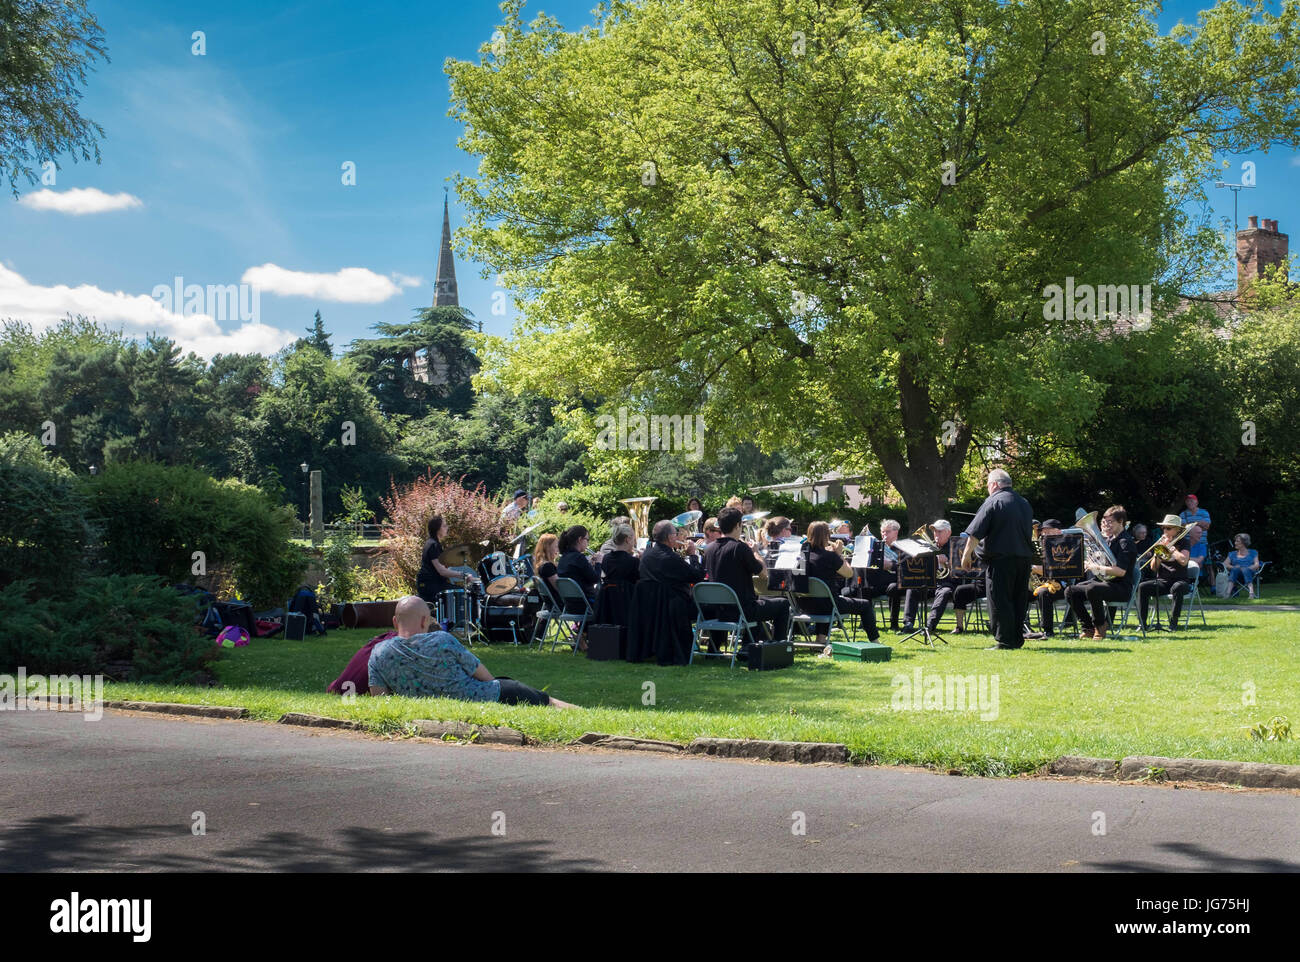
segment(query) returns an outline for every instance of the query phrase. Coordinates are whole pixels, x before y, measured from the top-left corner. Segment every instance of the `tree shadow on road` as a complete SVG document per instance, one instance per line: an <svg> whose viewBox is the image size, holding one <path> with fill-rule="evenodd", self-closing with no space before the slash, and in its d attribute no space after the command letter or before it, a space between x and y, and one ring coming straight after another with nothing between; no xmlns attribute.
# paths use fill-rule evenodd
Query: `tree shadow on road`
<svg viewBox="0 0 1300 962"><path fill-rule="evenodd" d="M1134 860L1083 863L1089 868L1102 871L1141 872L1195 871L1206 872L1300 872L1300 863L1276 858L1245 858L1227 853L1215 851L1199 844L1186 842L1161 843L1157 848L1166 853L1194 861L1194 865L1172 869L1166 864L1159 864Z"/></svg>
<svg viewBox="0 0 1300 962"><path fill-rule="evenodd" d="M421 872L450 871L496 872L594 871L606 868L600 861L557 857L549 844L488 836L440 838L427 831L384 831L361 826L342 827L324 839L302 833L278 831L235 841L225 832L194 837L185 824L110 826L86 824L80 816L52 815L28 818L0 829L0 872L189 871L231 870L236 871L333 872L388 871Z"/></svg>

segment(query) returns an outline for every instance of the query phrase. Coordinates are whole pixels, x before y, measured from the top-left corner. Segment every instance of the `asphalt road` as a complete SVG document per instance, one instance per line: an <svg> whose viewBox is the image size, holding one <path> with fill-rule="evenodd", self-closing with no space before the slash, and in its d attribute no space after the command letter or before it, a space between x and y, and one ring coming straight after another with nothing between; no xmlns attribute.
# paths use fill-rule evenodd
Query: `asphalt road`
<svg viewBox="0 0 1300 962"><path fill-rule="evenodd" d="M882 768L786 765L574 749L511 749L325 733L268 724L168 719L109 712L97 723L63 711L0 711L0 871L315 870L1002 871L1300 871L1300 801L1294 793L1233 792L1043 779L978 779ZM199 811L207 834L192 831Z"/></svg>

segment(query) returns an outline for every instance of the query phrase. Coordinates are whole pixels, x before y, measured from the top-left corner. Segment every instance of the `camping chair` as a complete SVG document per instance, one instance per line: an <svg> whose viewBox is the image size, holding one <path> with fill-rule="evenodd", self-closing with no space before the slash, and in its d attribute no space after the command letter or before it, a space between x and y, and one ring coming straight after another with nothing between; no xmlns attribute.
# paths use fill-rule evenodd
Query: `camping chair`
<svg viewBox="0 0 1300 962"><path fill-rule="evenodd" d="M691 653L687 664L691 664L696 653L706 657L730 657L733 668L743 636L752 645L755 640L751 630L757 623L746 619L735 591L730 586L717 582L698 582L692 588L692 596L697 608L697 619L693 631ZM703 633L710 631L726 631L723 650L711 653L706 645L702 647L700 643ZM723 617L713 618L705 613L705 606L722 610L717 613ZM726 620L727 615L733 615L735 620Z"/></svg>
<svg viewBox="0 0 1300 962"><path fill-rule="evenodd" d="M559 604L551 619L555 624L557 630L552 639L551 652L557 643L570 645L574 653L576 653L587 622L592 613L591 603L579 584L574 579L561 577L556 579L555 597ZM581 612L569 612L569 602L581 602Z"/></svg>
<svg viewBox="0 0 1300 962"><path fill-rule="evenodd" d="M1264 570L1271 562L1263 562L1260 567L1246 583L1230 581L1231 589L1226 599L1231 599L1249 588L1253 587L1256 601L1261 597L1261 576ZM1225 572L1228 566L1223 565Z"/></svg>
<svg viewBox="0 0 1300 962"><path fill-rule="evenodd" d="M807 640L809 626L825 626L828 644L833 631L838 627L846 643L851 640L833 592L823 580L809 575L806 598L830 600L830 612L826 614L815 614L804 612L799 605L799 595L793 591L789 592L791 611L787 641L792 637L794 627L798 627L803 637ZM822 632L814 632L814 637Z"/></svg>

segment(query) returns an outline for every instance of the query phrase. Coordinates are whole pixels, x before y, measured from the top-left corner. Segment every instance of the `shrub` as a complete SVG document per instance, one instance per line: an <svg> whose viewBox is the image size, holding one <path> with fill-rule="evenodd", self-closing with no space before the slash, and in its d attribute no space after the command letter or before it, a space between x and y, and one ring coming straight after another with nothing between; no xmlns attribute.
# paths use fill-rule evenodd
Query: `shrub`
<svg viewBox="0 0 1300 962"><path fill-rule="evenodd" d="M329 536L322 554L322 565L327 577L320 603L325 606L334 603L348 603L356 600L360 589L359 570L352 565L352 552L357 539L354 533L346 529L336 529Z"/></svg>
<svg viewBox="0 0 1300 962"><path fill-rule="evenodd" d="M387 515L382 534L388 543L384 558L379 562L377 576L391 586L402 585L407 592L414 592L429 520L436 515L443 515L450 529L449 544L488 542L504 546L512 535L511 526L501 521L501 507L486 495L483 484L468 490L458 482L439 474L428 474L406 486L393 485L390 495L381 502Z"/></svg>
<svg viewBox="0 0 1300 962"><path fill-rule="evenodd" d="M217 481L198 469L141 462L110 464L103 473L84 481L92 520L102 532L104 562L114 571L156 575L176 582L205 574L195 570L194 552L203 552L203 566L216 576L227 567L241 597L260 608L281 604L297 584L307 561L304 552L289 542L294 521L291 509L274 505L261 490L234 480Z"/></svg>
<svg viewBox="0 0 1300 962"><path fill-rule="evenodd" d="M38 587L51 589L60 583L74 580L83 566L91 537L86 518L87 506L75 476L61 459L52 458L36 438L17 432L0 435L0 589L21 579L32 579Z"/></svg>
<svg viewBox="0 0 1300 962"><path fill-rule="evenodd" d="M196 601L182 595L154 576L111 575L84 578L68 594L42 597L31 581L17 582L0 594L0 618L5 627L0 636L0 665L9 671L23 665L31 673L103 673L111 664L129 662L131 680L183 683L194 683L205 679L205 668L217 653L209 638L195 631Z"/></svg>

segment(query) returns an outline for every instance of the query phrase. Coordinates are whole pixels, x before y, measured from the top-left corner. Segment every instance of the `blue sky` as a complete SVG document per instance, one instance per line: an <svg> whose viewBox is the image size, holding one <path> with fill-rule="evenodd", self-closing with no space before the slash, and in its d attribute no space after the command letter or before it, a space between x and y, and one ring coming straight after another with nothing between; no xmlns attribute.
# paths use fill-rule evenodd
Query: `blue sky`
<svg viewBox="0 0 1300 962"><path fill-rule="evenodd" d="M132 207L78 216L0 199L0 314L46 323L72 303L133 328L149 325L208 355L220 351L273 350L308 326L318 307L339 348L378 321L400 322L431 302L445 185L453 171L472 172L476 162L457 148L458 128L447 115L449 89L442 67L445 58L473 59L501 18L493 0L464 0L458 3L338 2L279 4L232 0L178 4L153 0L90 0L102 24L112 63L99 65L88 81L82 112L105 128L101 166L63 159L53 191L95 190L139 199ZM158 284L238 284L247 271L272 264L251 276L282 292L261 294L260 324L169 318L151 294ZM1279 220L1281 231L1300 237L1300 158L1282 149L1267 155L1233 157L1227 180L1240 180L1240 161L1253 158L1258 166L1258 189L1242 193L1241 224L1250 213ZM458 256L460 300L492 333L507 333L513 318L491 314L492 279ZM543 9L571 28L590 22L593 0L548 0L525 7L526 19ZM1194 19L1204 2L1167 3L1161 26ZM1210 190L1217 214L1232 217L1231 192ZM342 164L356 164L356 186L342 186ZM193 55L193 31L204 31L206 55ZM460 207L451 197L452 227L461 224Z"/></svg>

